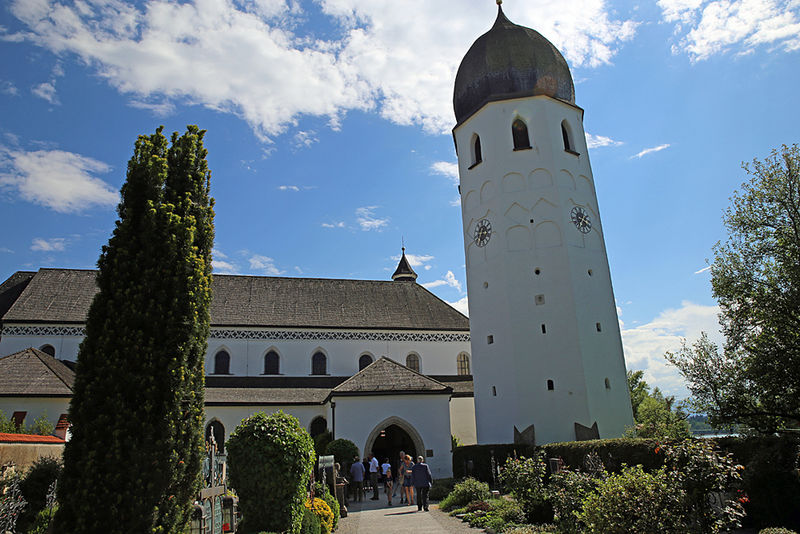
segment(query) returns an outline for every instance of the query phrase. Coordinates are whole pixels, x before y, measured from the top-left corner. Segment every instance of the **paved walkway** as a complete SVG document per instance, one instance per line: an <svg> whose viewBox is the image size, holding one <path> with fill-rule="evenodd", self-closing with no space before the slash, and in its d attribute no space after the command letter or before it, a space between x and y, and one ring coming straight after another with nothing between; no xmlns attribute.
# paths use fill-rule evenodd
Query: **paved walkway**
<svg viewBox="0 0 800 534"><path fill-rule="evenodd" d="M422 511L418 512L416 504L410 506L398 504L399 498L393 499L393 506L387 506L385 495L381 494L381 499L377 501L366 500L361 503L350 502L348 506L348 517L341 519L336 534L405 534L409 532L427 534L480 534L480 530L471 528L465 523L453 518L438 510L438 505L432 504L429 512Z"/></svg>

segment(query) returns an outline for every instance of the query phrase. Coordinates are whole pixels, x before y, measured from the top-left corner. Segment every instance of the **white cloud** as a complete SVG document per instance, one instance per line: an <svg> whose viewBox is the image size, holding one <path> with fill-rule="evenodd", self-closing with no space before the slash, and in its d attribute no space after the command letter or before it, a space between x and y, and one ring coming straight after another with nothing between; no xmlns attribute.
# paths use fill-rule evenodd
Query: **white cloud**
<svg viewBox="0 0 800 534"><path fill-rule="evenodd" d="M710 265L694 272L694 274L701 274L701 273L709 271L711 268L711 266Z"/></svg>
<svg viewBox="0 0 800 534"><path fill-rule="evenodd" d="M253 3L227 0L189 0L182 2L147 0L137 4L116 0L67 3L56 0L12 0L11 11L27 28L19 33L2 35L3 40L30 40L58 55L74 54L138 106L151 107L151 101L165 102L154 109L168 111L167 103L188 102L242 117L263 140L296 126L301 116L327 117L334 129L349 110L374 110L395 123L421 125L427 132L442 133L452 128L453 116L450 98L455 71L470 44L491 26L494 16L493 5L463 0L456 5L426 0L320 0L301 4L314 13L304 12L294 0L259 0ZM609 64L619 47L634 36L637 23L616 18L604 1L578 0L559 5L545 0L534 0L507 6L508 16L517 23L532 25L562 50L573 67ZM307 28L312 17L322 17L332 28L324 40Z"/></svg>
<svg viewBox="0 0 800 534"><path fill-rule="evenodd" d="M345 228L346 226L345 222L343 221L338 221L340 222L326 223L322 223L321 226L325 228Z"/></svg>
<svg viewBox="0 0 800 534"><path fill-rule="evenodd" d="M283 274L284 272L276 267L273 259L262 255L253 255L248 260L251 269L262 271L265 275L276 276Z"/></svg>
<svg viewBox="0 0 800 534"><path fill-rule="evenodd" d="M48 239L38 238L34 238L30 248L32 251L53 252L57 252L64 251L66 247L66 238L54 238Z"/></svg>
<svg viewBox="0 0 800 534"><path fill-rule="evenodd" d="M800 2L793 0L658 0L664 20L676 24L675 32L680 42L672 48L674 52L685 52L695 61L704 60L713 55L731 50L746 53L761 45L770 45L771 50L782 48L787 51L800 50Z"/></svg>
<svg viewBox="0 0 800 534"><path fill-rule="evenodd" d="M424 267L427 269L430 267L425 265L426 264L434 259L435 257L431 255L424 255L406 254L407 259L412 268L417 267ZM395 261L399 261L402 257L398 255L391 258Z"/></svg>
<svg viewBox="0 0 800 534"><path fill-rule="evenodd" d="M468 303L468 297L464 296L463 298L457 301L453 302L446 302L458 311L465 315L465 316L469 316Z"/></svg>
<svg viewBox="0 0 800 534"><path fill-rule="evenodd" d="M670 144L663 144L655 147L647 148L636 154L631 156L630 160L635 158L640 159L644 156L653 153L658 152L670 147Z"/></svg>
<svg viewBox="0 0 800 534"><path fill-rule="evenodd" d="M231 262L226 261L221 259L212 259L212 268L215 273L226 274L238 274L239 270L237 265Z"/></svg>
<svg viewBox="0 0 800 534"><path fill-rule="evenodd" d="M288 191L299 192L300 190L301 189L297 186L291 185L282 185L278 187L279 190L284 191Z"/></svg>
<svg viewBox="0 0 800 534"><path fill-rule="evenodd" d="M706 332L711 340L722 346L723 340L717 316L720 309L716 306L706 306L684 301L679 308L665 310L649 323L625 329L624 323L620 321L621 331L627 367L630 370L645 370L645 380L652 386L657 386L669 394L684 397L688 395L684 381L675 368L669 365L663 355L668 351L675 351L679 349L683 338L691 342L700 337L701 332Z"/></svg>
<svg viewBox="0 0 800 534"><path fill-rule="evenodd" d="M166 100L156 101L141 100L137 99L133 99L127 103L130 106L139 109L143 109L151 111L155 116L164 117L170 115L175 111L175 106L173 103Z"/></svg>
<svg viewBox="0 0 800 534"><path fill-rule="evenodd" d="M60 104L56 91L54 82L44 82L32 87L31 92L36 96L45 100L51 104L56 105Z"/></svg>
<svg viewBox="0 0 800 534"><path fill-rule="evenodd" d="M379 231L388 224L390 218L379 218L375 216L374 211L379 207L375 206L368 207L362 207L357 209L356 212L357 221L360 227L364 231L377 230Z"/></svg>
<svg viewBox="0 0 800 534"><path fill-rule="evenodd" d="M293 144L296 149L305 148L309 147L318 142L319 140L316 136L317 131L311 130L309 131L298 131L293 137Z"/></svg>
<svg viewBox="0 0 800 534"><path fill-rule="evenodd" d="M593 135L589 133L586 133L586 137L587 147L590 149L609 146L619 146L623 144L622 142L614 140L608 137L599 135Z"/></svg>
<svg viewBox="0 0 800 534"><path fill-rule="evenodd" d="M14 83L8 81L2 80L4 81L0 81L0 93L11 96L16 96L20 93Z"/></svg>
<svg viewBox="0 0 800 534"><path fill-rule="evenodd" d="M0 247L0 253L4 253L13 254L14 252L13 250L6 247Z"/></svg>
<svg viewBox="0 0 800 534"><path fill-rule="evenodd" d="M452 287L458 290L458 291L462 291L462 286L459 280L457 279L452 271L447 271L445 278L422 284L424 288L431 289L437 287L443 286L447 286Z"/></svg>
<svg viewBox="0 0 800 534"><path fill-rule="evenodd" d="M107 183L92 175L110 172L111 168L105 163L74 153L58 150L40 150L34 151L12 150L0 147L0 188L16 189L23 199L40 204L59 212L79 212L94 206L107 207L115 205L119 199L118 194Z"/></svg>
<svg viewBox="0 0 800 534"><path fill-rule="evenodd" d="M458 165L456 163L444 161L439 161L433 163L430 168L433 173L445 176L449 178L452 182L457 184L459 181Z"/></svg>

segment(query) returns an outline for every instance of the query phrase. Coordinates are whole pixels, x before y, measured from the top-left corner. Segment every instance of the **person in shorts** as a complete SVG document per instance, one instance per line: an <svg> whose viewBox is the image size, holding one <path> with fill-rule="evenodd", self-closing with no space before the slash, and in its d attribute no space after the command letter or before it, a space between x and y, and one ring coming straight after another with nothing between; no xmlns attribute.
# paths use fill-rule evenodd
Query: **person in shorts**
<svg viewBox="0 0 800 534"><path fill-rule="evenodd" d="M389 462L389 458L385 458L384 462L381 466L381 470L384 477L385 492L387 496L387 502L388 506L392 506L392 496L393 484L392 467Z"/></svg>
<svg viewBox="0 0 800 534"><path fill-rule="evenodd" d="M405 492L406 502L407 505L414 505L414 490L412 476L414 463L413 463L410 455L406 455L403 466L404 472L403 491Z"/></svg>

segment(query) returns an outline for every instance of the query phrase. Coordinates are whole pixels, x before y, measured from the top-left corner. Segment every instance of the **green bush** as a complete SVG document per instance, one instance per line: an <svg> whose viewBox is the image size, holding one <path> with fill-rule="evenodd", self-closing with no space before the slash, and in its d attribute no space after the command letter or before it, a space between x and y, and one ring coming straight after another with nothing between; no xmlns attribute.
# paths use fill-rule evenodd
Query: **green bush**
<svg viewBox="0 0 800 534"><path fill-rule="evenodd" d="M49 457L38 458L24 476L20 484L21 494L28 504L20 515L17 526L19 531L23 532L36 521L37 516L46 506L46 498L51 486L61 474L63 467L60 459Z"/></svg>
<svg viewBox="0 0 800 534"><path fill-rule="evenodd" d="M317 456L322 456L326 454L326 449L328 445L331 441L332 437L330 430L326 430L313 438L314 448L315 452Z"/></svg>
<svg viewBox="0 0 800 534"><path fill-rule="evenodd" d="M758 534L797 534L795 531L780 527L778 528L767 528L760 530Z"/></svg>
<svg viewBox="0 0 800 534"><path fill-rule="evenodd" d="M300 534L321 534L322 530L320 519L310 508L303 506L303 512L300 531Z"/></svg>
<svg viewBox="0 0 800 534"><path fill-rule="evenodd" d="M505 531L505 534L554 534L560 532L555 525L521 525L509 529Z"/></svg>
<svg viewBox="0 0 800 534"><path fill-rule="evenodd" d="M683 510L684 495L679 483L663 468L650 473L645 472L641 466L628 467L624 466L618 474L614 474L599 482L596 491L588 495L584 501L582 510L577 513L577 519L585 525L585 532L599 534L626 534L634 532L638 534L685 534Z"/></svg>
<svg viewBox="0 0 800 534"><path fill-rule="evenodd" d="M359 449L352 441L340 438L329 442L325 450L325 454L334 456L335 462L337 462L341 465L343 474L347 474L355 456L359 455Z"/></svg>
<svg viewBox="0 0 800 534"><path fill-rule="evenodd" d="M312 440L309 435L300 425L296 418L280 411L271 415L259 412L242 421L232 434L227 444L230 483L240 497L240 507L246 522L247 529L251 532L263 530L279 532L299 532L302 523L306 485L309 479L315 459Z"/></svg>
<svg viewBox="0 0 800 534"><path fill-rule="evenodd" d="M651 471L662 466L664 462L663 455L656 454L655 449L660 444L657 440L634 438L619 438L617 439L594 440L575 442L568 442L548 444L541 447L544 452L546 458L561 458L566 466L573 469L581 469L587 456L595 453L608 471L614 473L619 471L623 465L642 465L646 471Z"/></svg>
<svg viewBox="0 0 800 534"><path fill-rule="evenodd" d="M521 456L533 457L536 451L535 446L520 444L491 444L487 445L473 445L454 448L453 454L453 474L456 479L471 477L489 483L493 482L491 457L495 457L495 466L500 467L510 458L516 458Z"/></svg>
<svg viewBox="0 0 800 534"><path fill-rule="evenodd" d="M581 534L584 530L583 525L579 522L576 514L582 509L584 499L595 490L599 481L606 477L605 471L586 472L569 470L566 469L551 475L548 491L555 516L555 521L562 534Z"/></svg>
<svg viewBox="0 0 800 534"><path fill-rule="evenodd" d="M53 518L58 508L56 504L52 510L48 509L43 509L38 512L33 523L30 528L26 531L20 528L19 532L25 532L28 534L47 534L51 531L50 526L53 522Z"/></svg>
<svg viewBox="0 0 800 534"><path fill-rule="evenodd" d="M511 459L506 462L500 476L500 480L520 504L526 515L528 522L535 524L551 522L553 518L553 510L546 493L545 486L545 478L547 469L541 452L533 458Z"/></svg>
<svg viewBox="0 0 800 534"><path fill-rule="evenodd" d="M445 478L443 479L438 479L434 480L429 492L429 499L433 501L439 501L443 499L454 489L455 479L451 478Z"/></svg>
<svg viewBox="0 0 800 534"><path fill-rule="evenodd" d="M453 490L440 504L440 509L444 511L449 511L456 508L464 506L473 501L488 500L491 494L488 484L479 481L473 478L468 478L456 484Z"/></svg>

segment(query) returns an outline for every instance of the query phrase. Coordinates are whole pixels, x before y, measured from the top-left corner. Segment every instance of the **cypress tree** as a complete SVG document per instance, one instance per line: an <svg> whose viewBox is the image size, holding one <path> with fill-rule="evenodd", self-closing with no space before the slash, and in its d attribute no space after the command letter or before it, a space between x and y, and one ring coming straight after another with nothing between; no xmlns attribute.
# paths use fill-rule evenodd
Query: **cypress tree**
<svg viewBox="0 0 800 534"><path fill-rule="evenodd" d="M99 291L89 309L85 337L79 351L73 397L68 411L73 434L64 451L64 470L58 489L60 506L56 519L56 531L67 534L181 533L188 519L193 497L199 488L203 448L204 357L209 333L209 308L211 297L211 250L213 242L213 200L209 195L209 174L202 139L205 132L191 125L184 135L173 134L170 147L160 127L153 135L139 136L127 170L127 179L122 188L116 226L99 259L97 281Z"/></svg>

